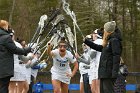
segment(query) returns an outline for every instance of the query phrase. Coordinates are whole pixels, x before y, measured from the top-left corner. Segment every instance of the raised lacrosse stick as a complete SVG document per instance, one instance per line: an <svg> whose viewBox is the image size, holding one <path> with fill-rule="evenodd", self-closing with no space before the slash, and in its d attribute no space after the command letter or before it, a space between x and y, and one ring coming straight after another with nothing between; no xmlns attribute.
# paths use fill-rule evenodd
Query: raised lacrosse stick
<svg viewBox="0 0 140 93"><path fill-rule="evenodd" d="M57 47L58 45L58 43L61 39L61 37L64 37L64 33L63 33L58 30L57 31L57 32L53 34L52 38L51 36L51 40L50 39L52 46L53 44L53 49ZM39 49L40 51L47 47L47 43L46 45ZM55 39L52 40L53 37Z"/></svg>
<svg viewBox="0 0 140 93"><path fill-rule="evenodd" d="M76 17L74 12L69 9L69 5L70 6L65 0L62 0L63 4L63 8L67 15L69 15L73 21L73 22L77 28L78 30L81 34L84 39L84 36L82 32L77 23Z"/></svg>
<svg viewBox="0 0 140 93"><path fill-rule="evenodd" d="M44 22L45 22L45 20L47 20L47 15L43 15L40 17L40 20L38 24L38 26L37 29L32 39L29 46L32 47L36 41L37 39L39 40L41 36L43 30L42 30L44 26ZM39 34L37 35L37 34ZM39 38L39 39L38 39Z"/></svg>
<svg viewBox="0 0 140 93"><path fill-rule="evenodd" d="M44 41L49 37L47 36L51 36L50 35L54 29L60 22L60 21L64 20L64 16L60 14L60 15L57 16L55 21L54 22L52 27L48 34L46 36L38 45L42 45L40 44L44 43Z"/></svg>
<svg viewBox="0 0 140 93"><path fill-rule="evenodd" d="M38 24L38 27L36 33L34 35L30 43L30 46L33 46L33 43L35 43L36 41L39 42L39 39L38 38L39 36L43 35L43 33L44 31L43 30L46 30L51 21L50 23L53 19L57 17L58 14L60 14L60 10L58 9L56 11L54 11L54 13L51 14L51 16L49 17L47 22L45 26L43 21L43 19L45 19L47 17L43 15L43 16L40 17L40 20ZM39 31L40 33L38 33ZM35 37L37 37L35 38ZM38 41L37 40L38 39ZM41 30L40 30L41 29ZM41 31L41 32L40 31ZM31 44L32 44L32 45Z"/></svg>
<svg viewBox="0 0 140 93"><path fill-rule="evenodd" d="M56 28L59 23L63 20L64 20L64 16L60 14L60 15L57 16L55 22L54 20L53 26L49 32L42 41L39 41L41 42L37 44L37 46L41 46L46 40L50 35L50 33L51 35L54 29L55 28ZM36 53L39 49L41 47L38 47L35 52Z"/></svg>
<svg viewBox="0 0 140 93"><path fill-rule="evenodd" d="M47 50L47 47L46 47L41 55L38 59L39 60L35 60L32 64L28 65L28 67L33 67L38 64L39 64L41 59ZM54 37L52 38L51 38L50 42L52 42L55 37ZM38 51L37 49L36 53Z"/></svg>

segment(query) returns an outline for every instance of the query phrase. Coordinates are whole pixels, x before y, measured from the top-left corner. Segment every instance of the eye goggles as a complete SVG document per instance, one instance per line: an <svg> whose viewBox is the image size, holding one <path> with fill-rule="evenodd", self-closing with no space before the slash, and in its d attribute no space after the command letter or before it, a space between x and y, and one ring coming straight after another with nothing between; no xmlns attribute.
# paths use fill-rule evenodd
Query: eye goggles
<svg viewBox="0 0 140 93"><path fill-rule="evenodd" d="M67 45L59 45L59 48L63 48L61 47L66 48L67 48Z"/></svg>

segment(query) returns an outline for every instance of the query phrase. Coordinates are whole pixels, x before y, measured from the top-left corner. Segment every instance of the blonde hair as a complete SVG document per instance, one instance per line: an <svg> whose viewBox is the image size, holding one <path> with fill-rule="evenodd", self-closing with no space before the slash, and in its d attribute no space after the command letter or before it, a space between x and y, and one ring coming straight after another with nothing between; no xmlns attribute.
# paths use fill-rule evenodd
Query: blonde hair
<svg viewBox="0 0 140 93"><path fill-rule="evenodd" d="M108 37L114 32L110 32L104 31L103 39L103 43L102 46L105 47L106 47L106 46L108 43Z"/></svg>
<svg viewBox="0 0 140 93"><path fill-rule="evenodd" d="M2 29L8 30L9 23L5 20L0 20L0 28L4 28Z"/></svg>

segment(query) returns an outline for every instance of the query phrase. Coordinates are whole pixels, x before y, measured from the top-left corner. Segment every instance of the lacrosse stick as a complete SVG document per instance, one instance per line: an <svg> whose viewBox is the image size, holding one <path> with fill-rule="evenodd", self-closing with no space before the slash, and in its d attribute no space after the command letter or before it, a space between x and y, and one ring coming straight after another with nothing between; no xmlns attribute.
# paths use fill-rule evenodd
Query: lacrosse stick
<svg viewBox="0 0 140 93"><path fill-rule="evenodd" d="M40 38L43 30L41 29L43 29L45 20L47 20L47 15L43 15L40 17L40 21L39 21L37 29L31 41L29 46L32 47L36 41L37 39L40 40L37 38ZM37 37L38 32L39 34ZM35 37L36 37L36 38L35 39Z"/></svg>
<svg viewBox="0 0 140 93"><path fill-rule="evenodd" d="M58 9L52 13L50 17L49 19L48 17L48 22L44 27L44 29L46 29L51 21L55 19L57 16L58 15L60 14L60 10Z"/></svg>
<svg viewBox="0 0 140 93"><path fill-rule="evenodd" d="M77 23L76 17L74 12L69 9L69 5L70 6L65 0L62 0L63 4L63 9L66 13L66 14L70 16L73 21L74 25L76 26L78 30L81 34L84 39L84 36L82 32Z"/></svg>
<svg viewBox="0 0 140 93"><path fill-rule="evenodd" d="M32 63L33 64L28 65L28 69L29 67L33 67L38 64L39 64L41 59L47 50L47 46L39 58ZM55 37L54 37L49 41L51 42Z"/></svg>
<svg viewBox="0 0 140 93"><path fill-rule="evenodd" d="M44 18L45 19L45 16L43 16L40 18L40 22L38 23L39 25L36 32L42 31L41 30L46 30L50 22L60 13L60 10L58 9L55 12L51 14L51 16L48 18L47 24L44 26L44 23L42 19ZM37 39L39 40L38 38L40 36L43 35L43 31L40 33L39 34L37 33L34 34L33 39L31 41L30 44L32 44L33 45L32 42L34 43L34 42L36 42ZM38 36L36 36L38 34ZM36 37L36 39L34 39ZM33 40L35 41L33 42ZM40 30L40 29L42 29ZM41 27L41 28L40 28ZM38 30L39 30L39 31Z"/></svg>
<svg viewBox="0 0 140 93"><path fill-rule="evenodd" d="M40 46L43 44L50 35L51 34L52 34L54 30L61 21L64 20L64 16L60 14L60 15L57 16L55 22L54 20L53 26L50 31L41 42L40 40L40 44L39 42L37 46ZM35 50L35 54L39 49L41 47L38 47L36 51Z"/></svg>
<svg viewBox="0 0 140 93"><path fill-rule="evenodd" d="M52 39L53 38L55 39L51 40L51 42L52 46L53 44L53 49L56 47L58 43L56 42L59 42L61 37L64 37L64 33L62 33L58 30L56 33L55 32L51 38ZM47 44L44 46L40 49L39 48L40 51L47 47Z"/></svg>

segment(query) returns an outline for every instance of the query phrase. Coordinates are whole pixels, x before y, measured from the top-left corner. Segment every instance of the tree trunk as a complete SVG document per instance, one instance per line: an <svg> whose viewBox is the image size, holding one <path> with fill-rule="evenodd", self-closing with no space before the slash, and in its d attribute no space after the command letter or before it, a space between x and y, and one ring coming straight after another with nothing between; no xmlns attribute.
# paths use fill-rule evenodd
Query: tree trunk
<svg viewBox="0 0 140 93"><path fill-rule="evenodd" d="M118 11L117 13L118 0L113 0L113 11L112 16L112 20L117 21L116 18L117 20L117 15Z"/></svg>

